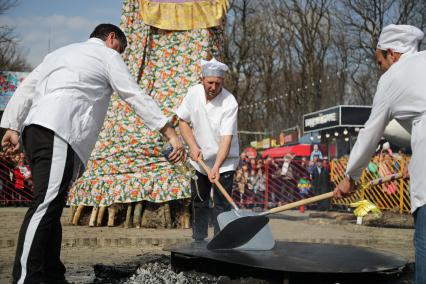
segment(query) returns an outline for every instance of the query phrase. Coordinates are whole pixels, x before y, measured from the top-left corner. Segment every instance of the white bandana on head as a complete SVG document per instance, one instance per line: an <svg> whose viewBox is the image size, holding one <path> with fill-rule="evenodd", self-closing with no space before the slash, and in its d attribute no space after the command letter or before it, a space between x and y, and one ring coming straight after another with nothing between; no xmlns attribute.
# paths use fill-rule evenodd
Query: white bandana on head
<svg viewBox="0 0 426 284"><path fill-rule="evenodd" d="M225 64L216 60L215 58L214 58L209 61L203 60L201 58L201 68L202 76L205 77L219 77L223 78L225 74L225 73L228 69L228 66Z"/></svg>
<svg viewBox="0 0 426 284"><path fill-rule="evenodd" d="M385 27L381 32L377 46L378 49L384 50L391 49L395 52L406 54L407 53L414 53L418 51L418 47L424 36L424 34L421 30L416 27L409 25L396 25L392 24Z"/></svg>

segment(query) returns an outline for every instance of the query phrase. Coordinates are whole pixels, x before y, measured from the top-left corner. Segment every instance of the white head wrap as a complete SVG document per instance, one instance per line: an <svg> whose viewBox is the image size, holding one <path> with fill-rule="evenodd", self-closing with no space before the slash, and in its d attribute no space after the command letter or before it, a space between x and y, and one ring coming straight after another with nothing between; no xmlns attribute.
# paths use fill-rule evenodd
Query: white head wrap
<svg viewBox="0 0 426 284"><path fill-rule="evenodd" d="M384 50L391 49L396 52L401 53L414 53L418 51L418 47L424 36L424 34L421 30L416 27L409 25L396 25L392 24L385 27L381 32L377 46L378 49Z"/></svg>
<svg viewBox="0 0 426 284"><path fill-rule="evenodd" d="M214 58L209 61L203 60L201 60L201 68L202 76L205 77L219 77L223 78L225 74L225 73L228 69L227 65L218 61Z"/></svg>

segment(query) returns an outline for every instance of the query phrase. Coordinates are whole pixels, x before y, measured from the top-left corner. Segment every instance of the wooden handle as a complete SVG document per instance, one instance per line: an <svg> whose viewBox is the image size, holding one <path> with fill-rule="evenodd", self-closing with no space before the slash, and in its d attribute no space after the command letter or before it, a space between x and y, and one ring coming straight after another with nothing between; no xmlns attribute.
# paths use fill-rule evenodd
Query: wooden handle
<svg viewBox="0 0 426 284"><path fill-rule="evenodd" d="M329 199L333 197L333 192L329 192L327 193L308 198L304 199L291 203L271 209L259 215L267 215L280 212L291 209L296 208L300 206L320 201L327 199Z"/></svg>
<svg viewBox="0 0 426 284"><path fill-rule="evenodd" d="M361 188L367 188L371 186L378 185L387 182L402 178L403 176L403 174L402 173L398 173L396 174L390 175L367 182L361 185Z"/></svg>
<svg viewBox="0 0 426 284"><path fill-rule="evenodd" d="M301 200L281 206L273 208L268 211L264 212L258 215L267 215L280 212L291 209L296 208L300 206L328 199L333 197L333 192L329 192L324 194L323 194ZM357 188L361 188L365 189L370 187L371 186L378 185L387 182L395 180L403 177L402 173L399 173L372 180L362 184Z"/></svg>
<svg viewBox="0 0 426 284"><path fill-rule="evenodd" d="M215 182L215 184L220 191L226 199L233 207L235 210L239 210L238 206L236 205L231 197L227 192L225 189L217 179ZM210 173L210 169L201 158L198 162L207 173Z"/></svg>

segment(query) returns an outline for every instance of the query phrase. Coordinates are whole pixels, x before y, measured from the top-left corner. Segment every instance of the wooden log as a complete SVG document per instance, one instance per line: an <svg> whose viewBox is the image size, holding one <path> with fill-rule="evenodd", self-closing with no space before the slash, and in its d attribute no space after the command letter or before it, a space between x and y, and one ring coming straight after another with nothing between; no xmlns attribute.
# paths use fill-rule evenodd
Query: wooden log
<svg viewBox="0 0 426 284"><path fill-rule="evenodd" d="M69 225L72 225L73 223L74 213L75 215L76 210L76 206L70 206L70 210L71 210L69 221Z"/></svg>
<svg viewBox="0 0 426 284"><path fill-rule="evenodd" d="M128 228L132 226L131 221L132 204L133 203L128 203L127 205L126 220L125 218L124 228Z"/></svg>
<svg viewBox="0 0 426 284"><path fill-rule="evenodd" d="M146 202L145 208L142 217L141 226L145 228L168 228L172 227L171 221L170 210L168 202L166 203L156 203Z"/></svg>
<svg viewBox="0 0 426 284"><path fill-rule="evenodd" d="M89 222L89 227L93 227L95 226L95 222L96 220L99 207L98 206L94 206L92 210Z"/></svg>
<svg viewBox="0 0 426 284"><path fill-rule="evenodd" d="M84 205L79 205L77 208L76 212L74 216L72 224L74 225L78 225L79 220L82 212L84 208Z"/></svg>
<svg viewBox="0 0 426 284"><path fill-rule="evenodd" d="M164 220L165 228L172 228L172 221L171 216L170 203L168 202L163 205L164 207Z"/></svg>
<svg viewBox="0 0 426 284"><path fill-rule="evenodd" d="M136 228L140 228L141 226L142 207L142 202L137 202L134 209L133 222L133 223Z"/></svg>
<svg viewBox="0 0 426 284"><path fill-rule="evenodd" d="M114 205L114 204L108 207L108 227L112 227L114 226L114 222L115 216L117 210L115 206Z"/></svg>
<svg viewBox="0 0 426 284"><path fill-rule="evenodd" d="M105 206L101 206L99 209L97 219L96 226L102 226L102 223L105 210L106 207Z"/></svg>
<svg viewBox="0 0 426 284"><path fill-rule="evenodd" d="M185 203L183 206L182 223L182 225L183 229L187 229L191 228L191 220L190 209L190 205Z"/></svg>

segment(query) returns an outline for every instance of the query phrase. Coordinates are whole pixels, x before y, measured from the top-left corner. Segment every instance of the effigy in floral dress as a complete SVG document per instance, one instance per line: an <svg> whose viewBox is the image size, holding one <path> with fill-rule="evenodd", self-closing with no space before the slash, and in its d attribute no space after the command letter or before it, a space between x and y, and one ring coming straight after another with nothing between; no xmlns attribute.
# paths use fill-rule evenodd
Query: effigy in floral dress
<svg viewBox="0 0 426 284"><path fill-rule="evenodd" d="M124 54L124 59L134 77L144 91L155 99L165 115L176 125L177 123L174 113L191 85L198 83L200 75L199 60L213 57L219 58L222 50L222 24L227 4L225 0L202 1L198 0L161 1L157 0L124 0L121 19L121 27L128 39L128 46ZM130 107L116 95L113 95L103 127L85 171L70 190L68 205L108 206L114 203L126 203L144 200L157 203L191 197L189 179L177 171L176 167L167 162L161 154L163 144L160 133L150 131ZM188 5L192 5L191 10L194 16L194 21L177 21L177 17L188 10ZM209 13L216 13L217 17L209 18L205 23L201 20L209 5L211 5ZM170 13L178 12L174 21ZM152 23L148 26L145 22Z"/></svg>

